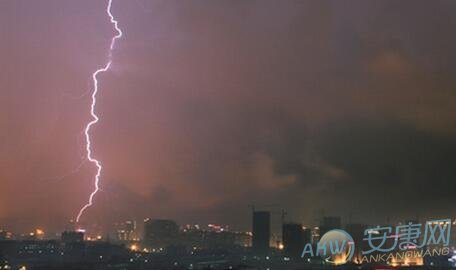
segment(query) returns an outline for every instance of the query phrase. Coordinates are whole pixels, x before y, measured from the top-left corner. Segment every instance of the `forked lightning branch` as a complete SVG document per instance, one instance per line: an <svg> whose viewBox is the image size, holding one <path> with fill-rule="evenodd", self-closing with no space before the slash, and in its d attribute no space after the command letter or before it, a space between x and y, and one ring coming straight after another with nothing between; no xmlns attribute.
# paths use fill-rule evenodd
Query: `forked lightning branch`
<svg viewBox="0 0 456 270"><path fill-rule="evenodd" d="M86 157L89 161L95 165L96 169L96 173L94 179L94 189L90 195L88 201L80 210L76 218L76 222L79 222L86 209L93 205L93 201L95 196L100 189L100 179L103 167L102 168L102 163L93 156L91 135L90 137L91 128L99 121L99 117L96 113L97 96L99 88L98 81L98 76L103 73L109 70L111 66L112 62L112 53L116 40L120 38L123 34L121 29L118 26L118 21L114 17L111 11L112 5L112 0L108 0L106 11L111 23L114 27L117 34L112 37L109 49L108 56L108 60L104 66L98 69L92 74L93 88L91 96L90 114L92 119L86 126L84 130L85 137L86 141Z"/></svg>

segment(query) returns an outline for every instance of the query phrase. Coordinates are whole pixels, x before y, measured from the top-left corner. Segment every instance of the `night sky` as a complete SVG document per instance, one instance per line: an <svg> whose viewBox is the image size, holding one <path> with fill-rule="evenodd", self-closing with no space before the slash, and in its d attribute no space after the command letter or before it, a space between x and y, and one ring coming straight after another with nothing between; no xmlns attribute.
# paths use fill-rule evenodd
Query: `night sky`
<svg viewBox="0 0 456 270"><path fill-rule="evenodd" d="M172 218L181 223L226 223L243 230L250 227L249 204L276 205L287 210L294 221L313 224L320 214L350 216L357 222L383 222L387 219L453 217L456 212L456 1L378 1L190 0L113 0L113 11L125 36L116 43L111 70L101 76L97 112L102 120L92 130L95 156L103 162L102 192L97 195L94 206L83 216L83 222L105 224L127 219ZM89 118L91 73L105 63L111 36L115 33L105 12L106 1L80 0L0 0L0 225L16 232L39 226L60 231L85 202L93 187L94 166L87 162L77 169L85 155L83 129Z"/></svg>

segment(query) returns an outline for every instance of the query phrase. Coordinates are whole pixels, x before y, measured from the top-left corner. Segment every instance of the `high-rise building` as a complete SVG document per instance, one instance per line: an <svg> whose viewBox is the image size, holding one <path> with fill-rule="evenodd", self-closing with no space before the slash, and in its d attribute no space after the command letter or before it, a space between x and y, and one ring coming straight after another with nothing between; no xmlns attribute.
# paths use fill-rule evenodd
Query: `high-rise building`
<svg viewBox="0 0 456 270"><path fill-rule="evenodd" d="M284 248L284 254L287 256L297 258L301 255L303 248L306 243L310 243L310 230L305 230L301 224L292 223L282 224L282 240Z"/></svg>
<svg viewBox="0 0 456 270"><path fill-rule="evenodd" d="M136 221L127 220L127 221L120 223L115 224L117 228L116 232L117 236L117 240L122 241L131 241L136 239L137 238L136 233Z"/></svg>
<svg viewBox="0 0 456 270"><path fill-rule="evenodd" d="M175 221L162 219L158 219L152 220L147 218L144 222L144 239L145 243L151 247L156 248L165 248L174 244L177 240L179 228Z"/></svg>
<svg viewBox="0 0 456 270"><path fill-rule="evenodd" d="M320 237L321 237L327 232L334 229L341 229L341 218L337 216L326 216L325 218L324 216L319 227L320 231Z"/></svg>
<svg viewBox="0 0 456 270"><path fill-rule="evenodd" d="M312 230L309 228L303 227L304 243L312 243Z"/></svg>
<svg viewBox="0 0 456 270"><path fill-rule="evenodd" d="M271 228L270 216L270 212L264 211L253 211L252 234L253 232L252 239L252 248L254 252L261 253L267 253L269 249L270 236Z"/></svg>
<svg viewBox="0 0 456 270"><path fill-rule="evenodd" d="M355 245L355 250L353 258L354 261L360 262L362 258L362 251L364 250L368 250L369 248L367 241L364 241L365 234L364 233L368 226L363 224L350 223L352 224L347 224L345 227L346 232L350 234L354 241Z"/></svg>

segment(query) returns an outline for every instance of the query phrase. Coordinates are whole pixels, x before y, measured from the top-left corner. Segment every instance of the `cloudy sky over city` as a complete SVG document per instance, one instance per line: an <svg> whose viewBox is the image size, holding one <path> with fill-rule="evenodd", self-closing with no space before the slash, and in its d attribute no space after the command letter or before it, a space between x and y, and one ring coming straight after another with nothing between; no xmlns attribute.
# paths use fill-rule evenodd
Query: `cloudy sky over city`
<svg viewBox="0 0 456 270"><path fill-rule="evenodd" d="M112 11L125 35L116 42L111 70L101 75L97 109L101 121L92 129L94 153L104 166L101 182L102 189L95 199L95 204L82 218L85 223L109 224L113 221L149 217L174 219L181 223L227 223L237 228L249 229L249 204L287 209L290 219L308 224L315 223L320 214L347 216L358 222L382 222L389 218L426 218L454 216L456 199L456 1L295 1L269 0L229 1L119 0L113 2ZM1 0L0 5L0 150L0 222L12 229L26 230L37 225L57 230L74 218L93 188L94 166L85 160L85 140L82 132L89 119L91 73L106 62L110 39L115 33L105 11L107 1Z"/></svg>

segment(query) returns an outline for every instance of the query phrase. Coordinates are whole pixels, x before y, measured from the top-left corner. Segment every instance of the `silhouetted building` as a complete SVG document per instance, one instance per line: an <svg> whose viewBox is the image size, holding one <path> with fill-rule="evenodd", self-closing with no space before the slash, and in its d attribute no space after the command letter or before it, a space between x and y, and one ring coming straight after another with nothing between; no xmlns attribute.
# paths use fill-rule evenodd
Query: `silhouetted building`
<svg viewBox="0 0 456 270"><path fill-rule="evenodd" d="M61 241L64 243L72 243L83 242L84 238L84 236L83 232L75 231L64 231L61 235Z"/></svg>
<svg viewBox="0 0 456 270"><path fill-rule="evenodd" d="M367 250L369 249L368 242L363 240L363 238L368 236L364 236L365 231L368 227L367 225L361 224L347 224L345 227L346 232L350 234L352 237L354 241L355 245L355 252L353 258L353 260L360 262L362 258L362 252L363 250Z"/></svg>
<svg viewBox="0 0 456 270"><path fill-rule="evenodd" d="M178 226L175 221L170 220L158 219L155 220L147 219L144 222L144 239L145 243L151 247L156 248L165 248L172 245L176 242L178 235L179 230Z"/></svg>
<svg viewBox="0 0 456 270"><path fill-rule="evenodd" d="M26 240L24 241L19 241L17 247L17 257L22 261L27 262L31 262L39 258L44 261L55 261L57 258L56 254L58 254L60 250L60 246L58 242L54 240Z"/></svg>
<svg viewBox="0 0 456 270"><path fill-rule="evenodd" d="M220 232L207 231L203 232L203 247L209 249L214 249L212 250L224 248L225 249L233 249L235 245L235 234L231 232L226 231Z"/></svg>
<svg viewBox="0 0 456 270"><path fill-rule="evenodd" d="M323 217L319 228L320 232L320 237L321 237L327 232L334 229L341 229L341 218L336 216L325 216L327 217Z"/></svg>
<svg viewBox="0 0 456 270"><path fill-rule="evenodd" d="M252 248L254 252L262 253L266 253L269 249L270 235L271 228L270 219L270 212L264 211L253 211L252 234L253 232L252 239Z"/></svg>
<svg viewBox="0 0 456 270"><path fill-rule="evenodd" d="M306 243L305 241L304 230L301 224L288 223L282 225L282 240L284 247L284 254L287 256L296 258L300 256L303 248ZM309 232L309 236L307 241L310 242L310 230Z"/></svg>

